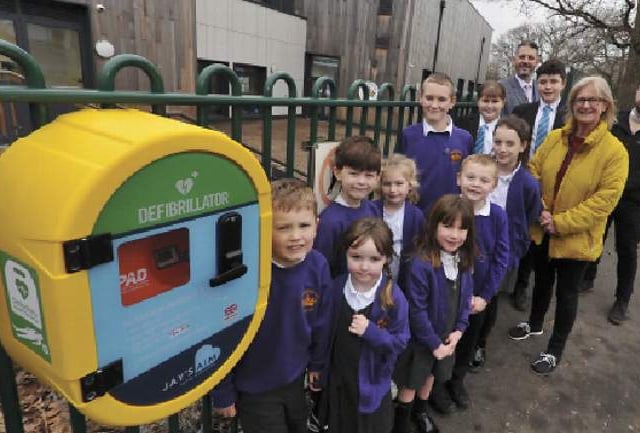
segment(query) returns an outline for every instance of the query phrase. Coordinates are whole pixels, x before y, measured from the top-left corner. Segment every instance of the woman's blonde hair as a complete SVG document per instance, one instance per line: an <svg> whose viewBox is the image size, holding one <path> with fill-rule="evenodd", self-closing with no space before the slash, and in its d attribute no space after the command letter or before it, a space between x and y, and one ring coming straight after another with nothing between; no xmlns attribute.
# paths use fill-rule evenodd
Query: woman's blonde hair
<svg viewBox="0 0 640 433"><path fill-rule="evenodd" d="M568 109L565 122L573 125L574 121L573 109L578 93L588 86L592 86L595 90L598 96L607 107L605 111L601 115L601 119L607 123L608 129L611 129L616 116L616 104L610 87L606 80L599 76L589 76L581 79L573 86L569 94L567 104Z"/></svg>
<svg viewBox="0 0 640 433"><path fill-rule="evenodd" d="M393 170L399 170L407 181L409 183L410 189L408 197L411 203L416 204L419 199L419 193L418 191L419 187L417 167L415 162L413 159L409 158L402 154L393 154L383 161L382 166L380 180L380 186L386 173Z"/></svg>

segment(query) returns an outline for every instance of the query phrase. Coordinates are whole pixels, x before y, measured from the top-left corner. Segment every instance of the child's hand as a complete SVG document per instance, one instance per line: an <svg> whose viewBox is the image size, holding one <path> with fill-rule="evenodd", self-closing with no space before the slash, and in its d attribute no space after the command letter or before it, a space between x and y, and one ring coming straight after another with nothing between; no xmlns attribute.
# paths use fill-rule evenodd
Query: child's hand
<svg viewBox="0 0 640 433"><path fill-rule="evenodd" d="M557 232L552 218L548 224L544 226L545 231L550 234L552 235L557 233Z"/></svg>
<svg viewBox="0 0 640 433"><path fill-rule="evenodd" d="M458 331L453 331L455 332L450 333L446 340L445 341L446 345L451 346L452 348L452 354L455 350L455 348L457 344L462 336L462 332Z"/></svg>
<svg viewBox="0 0 640 433"><path fill-rule="evenodd" d="M323 389L319 386L320 380L320 372L315 372L309 371L308 373L307 382L311 391L317 392L322 390Z"/></svg>
<svg viewBox="0 0 640 433"><path fill-rule="evenodd" d="M213 409L215 414L219 415L225 418L232 418L236 416L236 409L235 404L231 404L233 405L223 408L218 408L214 407Z"/></svg>
<svg viewBox="0 0 640 433"><path fill-rule="evenodd" d="M453 352L450 345L440 344L441 345L432 352L434 356L437 360L441 360L453 354Z"/></svg>
<svg viewBox="0 0 640 433"><path fill-rule="evenodd" d="M349 325L348 331L355 334L358 336L362 336L366 329L369 324L369 320L363 315L359 314L354 314L352 317L352 321L350 327Z"/></svg>
<svg viewBox="0 0 640 433"><path fill-rule="evenodd" d="M540 225L544 227L548 225L552 220L552 215L549 211L545 210L541 212L541 214L539 220Z"/></svg>
<svg viewBox="0 0 640 433"><path fill-rule="evenodd" d="M472 307L472 314L476 314L481 312L484 311L487 305L487 301L483 298L478 296L472 296L471 309Z"/></svg>

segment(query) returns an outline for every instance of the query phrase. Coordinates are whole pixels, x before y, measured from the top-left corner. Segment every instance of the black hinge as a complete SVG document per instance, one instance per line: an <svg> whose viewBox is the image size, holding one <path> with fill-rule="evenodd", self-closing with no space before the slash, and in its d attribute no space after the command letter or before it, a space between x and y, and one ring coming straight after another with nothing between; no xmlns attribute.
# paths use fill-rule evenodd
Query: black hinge
<svg viewBox="0 0 640 433"><path fill-rule="evenodd" d="M90 268L99 264L110 262L114 259L113 252L112 238L111 234L100 234L102 235L88 236L84 238L66 241L63 244L63 249L65 264L66 273L73 273Z"/></svg>
<svg viewBox="0 0 640 433"><path fill-rule="evenodd" d="M87 375L80 379L80 382L83 402L89 402L103 395L115 387L123 382L123 373L122 360L118 360L94 372Z"/></svg>

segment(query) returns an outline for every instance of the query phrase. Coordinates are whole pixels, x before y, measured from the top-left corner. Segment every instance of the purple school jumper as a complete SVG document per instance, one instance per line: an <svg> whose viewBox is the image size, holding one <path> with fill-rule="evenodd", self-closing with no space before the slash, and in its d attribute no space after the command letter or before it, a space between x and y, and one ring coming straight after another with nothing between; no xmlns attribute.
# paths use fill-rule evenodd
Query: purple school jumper
<svg viewBox="0 0 640 433"><path fill-rule="evenodd" d="M404 290L409 306L409 317L411 338L419 344L426 346L432 352L443 343L440 336L453 330L445 330L449 305L448 297L449 293L449 285L446 280L443 266L433 268L431 262L418 257L413 257L406 272L402 273L404 282L401 286ZM468 318L471 307L471 299L473 291L473 281L471 272L459 272L460 283L460 303L454 329L464 333L468 325Z"/></svg>
<svg viewBox="0 0 640 433"><path fill-rule="evenodd" d="M510 259L509 246L508 220L506 212L498 205L491 203L489 216L475 215L474 219L475 229L475 238L478 249L478 255L474 261L473 279L474 283L474 295L482 297L488 304L497 292L507 270Z"/></svg>
<svg viewBox="0 0 640 433"><path fill-rule="evenodd" d="M434 202L444 194L460 192L456 182L456 177L461 165L462 160L472 153L473 147L473 140L469 132L453 125L451 135L445 132L441 133L430 133L425 137L423 133L423 124L419 123L405 128L402 133L401 146L397 151L415 160L420 176L420 199L418 206L427 218Z"/></svg>
<svg viewBox="0 0 640 433"><path fill-rule="evenodd" d="M333 202L320 213L317 234L314 243L314 249L323 254L328 261L332 276L337 276L347 272L346 263L346 254L343 248L342 241L343 236L352 223L364 217L378 217L378 212L374 204L368 200L363 200L358 208L349 207Z"/></svg>
<svg viewBox="0 0 640 433"><path fill-rule="evenodd" d="M307 368L311 371L320 371L325 368L329 353L332 316L331 279L327 263L323 255L312 250L301 263L288 268L281 268L273 263L269 300L263 321L255 338L242 358L231 374L219 385L212 392L215 407L227 407L236 402L237 392L254 394L273 390L290 383L302 375Z"/></svg>
<svg viewBox="0 0 640 433"><path fill-rule="evenodd" d="M373 413L378 409L384 397L391 391L391 378L397 358L404 350L410 337L408 318L408 305L405 297L397 285L393 284L392 291L393 307L386 311L382 307L379 294L379 290L387 285L387 278L383 277L379 286L368 318L370 322L361 338L365 342L361 349L358 369L359 413ZM344 296L344 288L347 278L346 274L340 276L334 280L333 290L334 298L334 310L333 315L335 316Z"/></svg>
<svg viewBox="0 0 640 433"><path fill-rule="evenodd" d="M542 210L541 198L539 185L527 169L521 167L514 175L507 192L506 209L509 225L510 249L510 257L508 265L508 269L513 269L517 267L521 258L525 255L531 243L529 228L532 224L536 223Z"/></svg>

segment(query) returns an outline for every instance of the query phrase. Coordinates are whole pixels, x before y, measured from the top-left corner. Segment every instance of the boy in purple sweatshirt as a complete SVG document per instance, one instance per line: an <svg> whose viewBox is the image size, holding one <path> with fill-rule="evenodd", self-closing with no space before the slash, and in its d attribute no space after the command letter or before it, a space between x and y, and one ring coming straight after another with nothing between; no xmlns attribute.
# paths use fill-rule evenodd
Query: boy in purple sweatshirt
<svg viewBox="0 0 640 433"><path fill-rule="evenodd" d="M507 214L500 206L490 202L489 195L497 185L498 179L497 164L489 154L474 154L464 159L458 178L458 183L461 189L462 196L472 202L474 209L475 243L479 251L474 261L473 272L474 285L469 326L456 347L455 362L452 377L443 387L436 383L432 397L432 402L436 408L445 412L455 404L461 409L466 409L471 401L464 385L464 380L469 368L480 332L486 317L486 308L492 301L506 273L509 262L509 238Z"/></svg>
<svg viewBox="0 0 640 433"><path fill-rule="evenodd" d="M451 80L446 74L434 73L424 80L421 87L420 100L423 116L423 122L406 127L403 131L400 142L396 152L401 153L415 160L420 174L420 185L418 206L427 216L434 202L444 194L459 192L456 182L456 175L460 169L461 161L473 152L473 139L470 133L463 129L456 127L448 113L456 104L455 89Z"/></svg>
<svg viewBox="0 0 640 433"><path fill-rule="evenodd" d="M378 209L368 198L377 184L381 166L381 153L374 145L370 138L363 136L352 136L342 141L335 152L335 162L334 175L341 185L341 191L334 201L322 211L319 218L318 235L315 240L314 248L325 256L329 264L332 276L336 277L347 272L345 251L341 247L342 237L352 223L364 217L378 217Z"/></svg>
<svg viewBox="0 0 640 433"><path fill-rule="evenodd" d="M212 393L215 412L226 417L238 416L244 432L253 433L266 431L296 433L307 433L307 411L304 392L305 372L312 390L320 384L320 372L324 369L329 352L332 315L331 281L328 265L323 255L312 250L317 224L317 208L313 192L303 182L293 179L282 179L272 183L273 205L272 274L268 305L258 333L246 353L232 372Z"/></svg>

